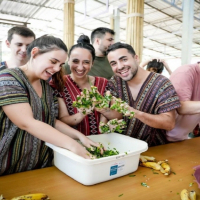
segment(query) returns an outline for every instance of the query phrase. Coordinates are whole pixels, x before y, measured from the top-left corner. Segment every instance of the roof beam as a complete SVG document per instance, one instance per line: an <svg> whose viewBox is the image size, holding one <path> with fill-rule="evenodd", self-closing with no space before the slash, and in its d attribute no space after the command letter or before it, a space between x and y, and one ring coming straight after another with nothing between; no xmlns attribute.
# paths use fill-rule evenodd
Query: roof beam
<svg viewBox="0 0 200 200"><path fill-rule="evenodd" d="M177 9L182 12L183 11L182 7L183 7L181 3L181 7L177 6L176 1L174 0L161 0L164 2ZM200 22L200 18L198 18L194 16L194 19ZM197 1L194 2L199 3Z"/></svg>
<svg viewBox="0 0 200 200"><path fill-rule="evenodd" d="M18 3L22 3L28 5L37 6L38 8L39 5L35 3L29 2L22 0L17 0L19 1L15 0L8 0L10 1ZM50 9L61 11L63 12L63 9L61 9L50 7L44 5L39 7Z"/></svg>
<svg viewBox="0 0 200 200"><path fill-rule="evenodd" d="M171 57L177 58L181 58L167 53L163 53L154 49L152 49L143 45L144 48L152 51L166 55L167 55Z"/></svg>
<svg viewBox="0 0 200 200"><path fill-rule="evenodd" d="M4 19L0 18L0 21L6 21L4 23L6 24L7 21L9 24L12 23L20 23L25 25L25 27L28 23L29 25L30 23L20 21L12 20Z"/></svg>
<svg viewBox="0 0 200 200"><path fill-rule="evenodd" d="M22 16L20 14L20 16L16 14L11 13L13 14L11 14L7 12L1 11L1 15L2 14L13 16L25 18L28 18L24 16ZM45 19L31 17L32 19L41 21L52 22L49 20L43 20ZM24 22L22 23L25 23L30 24L26 21Z"/></svg>
<svg viewBox="0 0 200 200"><path fill-rule="evenodd" d="M183 37L177 34L172 32L160 27L161 26L156 26L155 24L151 22L152 23L145 21L144 22L153 26L157 28L167 32L167 33L175 35L177 37L181 38ZM146 5L147 5L152 8L168 16L171 16L166 13L156 8L155 8L152 6L146 3ZM200 43L199 42L195 42L193 39L193 43L199 45L200 45ZM179 21L182 25L182 21L177 19L175 20Z"/></svg>
<svg viewBox="0 0 200 200"><path fill-rule="evenodd" d="M50 0L46 0L42 5L39 5L37 9L30 15L26 21L26 22L31 18L43 7L44 7L44 5Z"/></svg>
<svg viewBox="0 0 200 200"><path fill-rule="evenodd" d="M168 46L175 49L179 51L180 51L182 50L175 47L172 45L160 42L152 39L148 38L150 40L158 43L165 46ZM169 33L177 36L180 37L179 35L174 34L171 32L167 30L161 28L155 25L145 21L144 22L153 26ZM97 1L99 0L94 0L96 1L102 4L103 5L107 5L104 3ZM95 18L93 19L101 21L108 24L110 23L108 23L103 21ZM119 12L121 12L125 14L127 14L125 12L121 11ZM84 14L85 13L77 12L80 14ZM200 43L195 43L199 45L200 45ZM119 28L123 30L125 29ZM148 37L143 36L146 38ZM196 54L195 56L197 56Z"/></svg>

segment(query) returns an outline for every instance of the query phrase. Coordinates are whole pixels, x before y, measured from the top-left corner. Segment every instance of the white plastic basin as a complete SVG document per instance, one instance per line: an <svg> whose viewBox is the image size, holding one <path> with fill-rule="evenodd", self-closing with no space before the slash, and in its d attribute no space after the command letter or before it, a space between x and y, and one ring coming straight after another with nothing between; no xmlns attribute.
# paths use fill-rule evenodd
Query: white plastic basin
<svg viewBox="0 0 200 200"><path fill-rule="evenodd" d="M107 134L103 134L87 136L93 141L102 143L104 147L112 149L115 148L119 151L119 155L90 160L89 159L85 159L81 157L66 149L61 148L48 143L45 144L54 150L54 163L57 168L75 180L85 185L91 185L117 178L133 172L137 170L138 168L140 154L148 149L148 146L146 142L126 136L121 134L115 133L111 133Z"/></svg>

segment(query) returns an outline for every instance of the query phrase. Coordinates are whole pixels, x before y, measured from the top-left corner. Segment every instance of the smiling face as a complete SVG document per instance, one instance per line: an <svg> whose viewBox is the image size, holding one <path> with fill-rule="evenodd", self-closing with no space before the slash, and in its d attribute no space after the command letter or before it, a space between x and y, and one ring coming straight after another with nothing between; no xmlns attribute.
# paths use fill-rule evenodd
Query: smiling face
<svg viewBox="0 0 200 200"><path fill-rule="evenodd" d="M136 55L134 56L127 51L128 50L124 48L120 48L110 52L109 53L107 57L110 64L114 73L121 78L126 81L129 81L134 78L134 77L137 73L138 69L138 56Z"/></svg>
<svg viewBox="0 0 200 200"><path fill-rule="evenodd" d="M38 54L39 49L36 47L32 49L31 55L32 53L32 60L30 64L31 69L33 72L35 78L43 79L44 80L48 80L52 75L61 70L62 66L64 65L67 58L67 53L63 50L53 50L46 53L40 54Z"/></svg>
<svg viewBox="0 0 200 200"><path fill-rule="evenodd" d="M88 72L89 72L91 68L93 63L92 58L92 56L89 50L82 48L76 48L74 49L73 49L69 58L69 59L68 63L70 67L71 73L72 74L74 78L82 78L86 77Z"/></svg>
<svg viewBox="0 0 200 200"><path fill-rule="evenodd" d="M12 39L10 42L7 40L6 39L6 43L7 47L11 49L11 55L12 59L16 59L14 60L19 61L21 62L26 61L26 50L28 46L34 39L34 37L25 37L15 34L13 34Z"/></svg>

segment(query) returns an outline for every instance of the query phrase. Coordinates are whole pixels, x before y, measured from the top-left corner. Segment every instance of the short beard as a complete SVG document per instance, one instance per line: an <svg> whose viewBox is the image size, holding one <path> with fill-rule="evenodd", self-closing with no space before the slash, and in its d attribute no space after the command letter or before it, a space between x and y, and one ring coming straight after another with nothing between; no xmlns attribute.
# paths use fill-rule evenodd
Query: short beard
<svg viewBox="0 0 200 200"><path fill-rule="evenodd" d="M131 71L131 77L130 78L126 77L128 78L121 78L125 81L129 81L133 79L136 75L138 70L138 66L134 71Z"/></svg>
<svg viewBox="0 0 200 200"><path fill-rule="evenodd" d="M99 51L103 54L102 55L106 56L107 54L107 53L103 46L101 44L99 47Z"/></svg>

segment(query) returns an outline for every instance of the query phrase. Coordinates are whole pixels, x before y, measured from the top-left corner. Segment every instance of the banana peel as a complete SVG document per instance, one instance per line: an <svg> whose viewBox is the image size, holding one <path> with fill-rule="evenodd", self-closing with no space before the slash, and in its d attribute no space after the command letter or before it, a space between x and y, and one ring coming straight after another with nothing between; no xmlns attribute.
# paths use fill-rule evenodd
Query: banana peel
<svg viewBox="0 0 200 200"><path fill-rule="evenodd" d="M169 175L171 171L169 164L165 161L159 161L158 164L160 164L161 168L160 169L161 173L163 173L165 175Z"/></svg>
<svg viewBox="0 0 200 200"><path fill-rule="evenodd" d="M190 200L189 197L189 192L185 189L183 189L180 194L181 200Z"/></svg>
<svg viewBox="0 0 200 200"><path fill-rule="evenodd" d="M160 166L161 167L158 163L154 162L143 162L145 163L140 163L140 165L146 167L151 168L155 170L160 170Z"/></svg>
<svg viewBox="0 0 200 200"><path fill-rule="evenodd" d="M50 198L45 194L41 193L36 193L34 194L29 194L16 197L15 197L10 200L46 200Z"/></svg>
<svg viewBox="0 0 200 200"><path fill-rule="evenodd" d="M196 192L195 191L191 191L190 190L189 195L190 200L196 200Z"/></svg>
<svg viewBox="0 0 200 200"><path fill-rule="evenodd" d="M194 191L190 191L190 193L187 189L183 189L180 194L181 200L196 200L196 192Z"/></svg>
<svg viewBox="0 0 200 200"><path fill-rule="evenodd" d="M155 162L157 160L153 157L148 156L140 155L140 166L148 167L159 171L165 175L169 175L171 171L171 169L168 163L167 164L167 160L163 161Z"/></svg>
<svg viewBox="0 0 200 200"><path fill-rule="evenodd" d="M157 160L153 157L148 156L144 156L140 155L140 160L142 163L150 161L154 162Z"/></svg>

